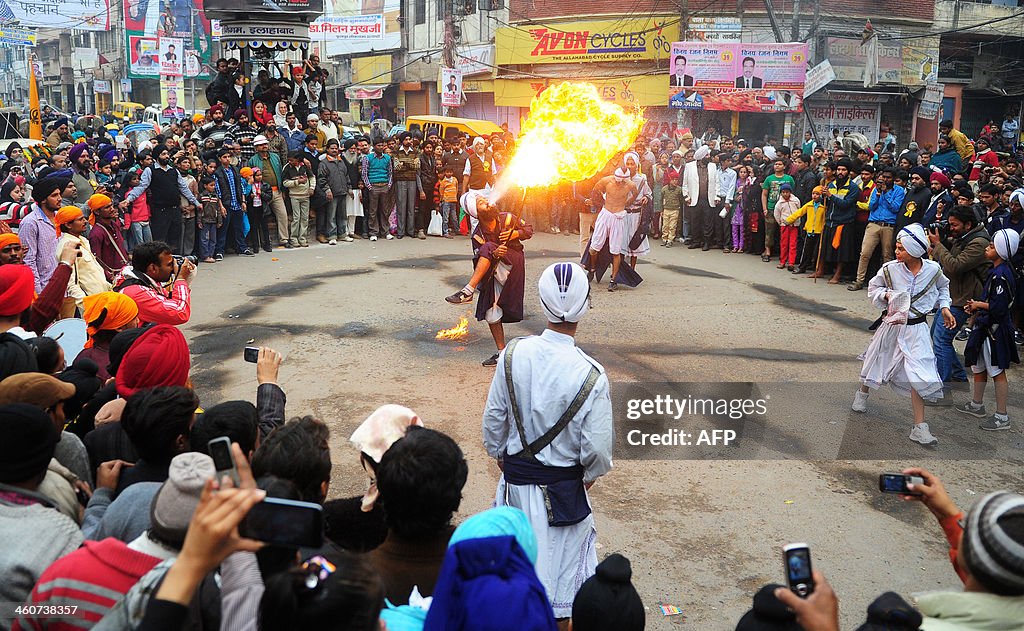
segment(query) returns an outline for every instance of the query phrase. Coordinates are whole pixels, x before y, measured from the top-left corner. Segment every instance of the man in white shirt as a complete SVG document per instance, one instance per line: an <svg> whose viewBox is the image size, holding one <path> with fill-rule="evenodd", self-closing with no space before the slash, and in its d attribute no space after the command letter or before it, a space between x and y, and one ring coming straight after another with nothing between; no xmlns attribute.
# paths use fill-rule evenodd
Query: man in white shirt
<svg viewBox="0 0 1024 631"><path fill-rule="evenodd" d="M518 507L528 515L539 545L536 570L554 609L555 617L565 622L571 615L572 603L581 582L595 573L596 558L594 518L586 492L596 480L612 469L613 420L608 380L603 368L574 345L577 325L589 308L590 287L585 269L574 263L555 263L543 272L538 284L541 304L549 322L542 335L513 339L499 357L483 417L484 445L489 455L497 459L503 473L497 489L496 504Z"/></svg>

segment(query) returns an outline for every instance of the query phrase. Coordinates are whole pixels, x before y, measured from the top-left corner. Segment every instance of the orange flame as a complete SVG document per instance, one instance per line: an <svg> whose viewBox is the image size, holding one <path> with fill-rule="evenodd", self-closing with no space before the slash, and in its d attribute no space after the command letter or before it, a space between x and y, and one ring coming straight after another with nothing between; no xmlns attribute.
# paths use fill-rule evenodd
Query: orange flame
<svg viewBox="0 0 1024 631"><path fill-rule="evenodd" d="M460 340L465 339L468 334L468 319L465 317L460 317L459 323L455 327L448 329L444 329L437 332L434 339Z"/></svg>
<svg viewBox="0 0 1024 631"><path fill-rule="evenodd" d="M600 171L615 155L631 146L641 130L644 122L641 110L631 114L616 104L603 100L594 84L566 82L548 88L532 100L530 114L523 126L516 144L516 152L502 175L498 194L492 196L492 201L500 197L502 191L512 185L524 188L548 187L561 182L575 182L587 179Z"/></svg>

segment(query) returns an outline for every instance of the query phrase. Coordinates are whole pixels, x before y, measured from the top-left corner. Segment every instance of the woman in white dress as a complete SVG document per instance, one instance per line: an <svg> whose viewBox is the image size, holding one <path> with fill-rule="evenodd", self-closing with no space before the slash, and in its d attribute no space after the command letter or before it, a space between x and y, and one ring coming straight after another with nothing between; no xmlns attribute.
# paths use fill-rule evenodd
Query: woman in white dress
<svg viewBox="0 0 1024 631"><path fill-rule="evenodd" d="M855 396L852 409L857 412L865 412L870 389L876 389L887 384L897 393L912 398L914 425L909 438L923 445L935 445L938 441L931 433L924 419L925 400L934 401L942 398L942 381L938 374L926 316L939 309L946 328L955 328L955 320L949 309L951 302L947 281L938 262L923 259L928 250L928 241L921 224L912 224L899 231L895 251L896 260L885 263L869 284L869 296L873 305L885 311L876 323L877 328L867 349L860 357L863 361L860 379L862 386Z"/></svg>
<svg viewBox="0 0 1024 631"><path fill-rule="evenodd" d="M637 257L649 254L650 250L648 235L644 234L642 239L634 249L628 245L642 224L643 208L653 200L653 193L646 176L641 169L641 163L638 153L630 151L624 155L624 165L629 172L631 181L636 185L637 195L633 202L627 207L627 213L624 220L624 233L626 255L630 256L630 266L635 269Z"/></svg>

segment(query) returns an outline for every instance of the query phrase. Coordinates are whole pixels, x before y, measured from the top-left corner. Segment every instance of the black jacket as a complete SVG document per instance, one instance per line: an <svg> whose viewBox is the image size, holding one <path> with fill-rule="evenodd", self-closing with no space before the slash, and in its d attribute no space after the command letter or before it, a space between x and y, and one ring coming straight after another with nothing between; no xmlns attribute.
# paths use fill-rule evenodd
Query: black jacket
<svg viewBox="0 0 1024 631"><path fill-rule="evenodd" d="M234 205L232 204L231 189L229 182L229 178L233 179L235 183L235 189L237 196L237 204L244 212L245 208L245 198L242 193L242 187L241 178L237 169L231 167L230 171L222 167L218 167L214 174L219 191L221 200L225 208L230 212L233 210Z"/></svg>
<svg viewBox="0 0 1024 631"><path fill-rule="evenodd" d="M921 190L917 190L910 186L907 192L900 210L896 218L895 230L898 231L904 227L913 223L921 223L928 208L931 200L932 192L928 186L924 186Z"/></svg>

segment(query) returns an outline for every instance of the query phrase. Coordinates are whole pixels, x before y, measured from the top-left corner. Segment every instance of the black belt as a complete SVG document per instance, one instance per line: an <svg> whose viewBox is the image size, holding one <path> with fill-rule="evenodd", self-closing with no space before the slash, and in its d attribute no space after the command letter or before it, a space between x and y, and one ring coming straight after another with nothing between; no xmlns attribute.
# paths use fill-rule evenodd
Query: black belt
<svg viewBox="0 0 1024 631"><path fill-rule="evenodd" d="M869 223L885 227L893 227L895 226L895 222L887 222L873 221L869 221Z"/></svg>
<svg viewBox="0 0 1024 631"><path fill-rule="evenodd" d="M919 317L909 318L906 323L907 326L911 326L926 323L926 316L917 316ZM875 330L882 322L887 312L883 312L868 328L868 330Z"/></svg>

